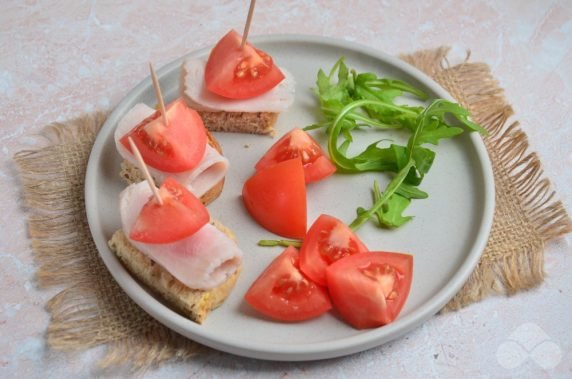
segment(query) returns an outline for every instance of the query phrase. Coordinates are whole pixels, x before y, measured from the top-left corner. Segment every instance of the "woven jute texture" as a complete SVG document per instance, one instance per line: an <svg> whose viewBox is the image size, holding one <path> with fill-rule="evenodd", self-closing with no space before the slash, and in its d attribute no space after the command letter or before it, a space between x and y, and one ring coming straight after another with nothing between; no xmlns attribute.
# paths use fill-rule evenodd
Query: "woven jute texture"
<svg viewBox="0 0 572 379"><path fill-rule="evenodd" d="M20 151L14 158L19 170L23 193L29 212L29 231L32 247L38 267L37 280L41 288L57 286L63 289L46 304L51 319L47 332L48 345L56 350L75 351L103 344L107 347L107 354L100 364L105 367L127 364L134 368L143 368L173 359L188 359L206 348L173 332L150 317L132 301L115 282L99 257L88 227L84 205L84 178L90 151L99 130L107 115L101 112L84 115L80 118L47 126L45 130L46 143L34 150ZM513 111L486 64L465 62L451 67L447 65L447 47L401 56L404 60L416 66L440 83L455 99L470 110L473 119L490 131L485 143L492 162L496 189L496 206L493 225L489 240L481 260L461 291L447 304L443 311L455 310L493 294L512 294L535 287L543 281L544 242L572 231L572 223L561 203L557 201L548 181L543 175L538 156L528 151L527 138L516 121L510 121Z"/></svg>

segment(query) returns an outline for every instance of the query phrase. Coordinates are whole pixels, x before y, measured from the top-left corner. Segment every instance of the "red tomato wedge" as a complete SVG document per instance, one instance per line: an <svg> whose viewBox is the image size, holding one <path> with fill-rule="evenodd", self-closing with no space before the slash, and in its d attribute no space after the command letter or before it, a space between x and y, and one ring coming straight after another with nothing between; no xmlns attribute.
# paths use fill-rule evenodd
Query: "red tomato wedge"
<svg viewBox="0 0 572 379"><path fill-rule="evenodd" d="M300 249L300 265L303 272L316 283L325 286L326 284L326 270L329 265L347 256L359 253L368 252L367 248L353 232L349 227L339 220L329 215L322 214L316 220L309 229Z"/></svg>
<svg viewBox="0 0 572 379"><path fill-rule="evenodd" d="M161 205L153 195L145 205L144 205L130 233L129 237L133 240L145 243L158 244L168 243L180 240L193 234L209 222L210 216L205 206L201 203L199 199L173 178L167 178L161 186L159 192L163 204Z"/></svg>
<svg viewBox="0 0 572 379"><path fill-rule="evenodd" d="M344 320L356 328L360 329L378 327L392 322L399 314L408 296L411 287L413 264L413 256L406 254L382 252L369 252L360 254L351 255L336 262L327 268L327 284L334 306Z"/></svg>
<svg viewBox="0 0 572 379"><path fill-rule="evenodd" d="M294 128L278 140L266 153L258 162L255 167L257 170L266 168L282 161L295 158L299 158L303 162L306 183L315 182L325 178L333 174L336 170L335 165L329 160L320 146L308 133L303 130L298 128Z"/></svg>
<svg viewBox="0 0 572 379"><path fill-rule="evenodd" d="M202 119L198 113L185 105L184 100L180 99L168 104L166 114L169 125L165 126L158 111L143 121L119 140L123 146L131 152L131 148L128 139L130 135L146 163L150 166L159 170L170 173L182 172L193 169L202 159L205 152L207 141L206 131Z"/></svg>
<svg viewBox="0 0 572 379"><path fill-rule="evenodd" d="M205 82L208 90L223 97L234 99L246 99L256 97L269 91L277 85L284 79L284 75L274 63L272 58L264 52L257 49L247 42L243 48L240 47L242 39L241 35L232 29L218 42L211 52L205 68Z"/></svg>
<svg viewBox="0 0 572 379"><path fill-rule="evenodd" d="M245 295L245 300L255 309L261 313L273 319L284 321L301 321L317 317L328 311L332 306L326 289L317 285L303 275L298 268L298 251L293 247L287 247L265 270L251 286Z"/></svg>
<svg viewBox="0 0 572 379"><path fill-rule="evenodd" d="M306 191L303 166L299 159L292 159L258 171L244 183L242 194L244 203L249 213L258 223L269 231L288 238L302 239L306 235L307 217Z"/></svg>

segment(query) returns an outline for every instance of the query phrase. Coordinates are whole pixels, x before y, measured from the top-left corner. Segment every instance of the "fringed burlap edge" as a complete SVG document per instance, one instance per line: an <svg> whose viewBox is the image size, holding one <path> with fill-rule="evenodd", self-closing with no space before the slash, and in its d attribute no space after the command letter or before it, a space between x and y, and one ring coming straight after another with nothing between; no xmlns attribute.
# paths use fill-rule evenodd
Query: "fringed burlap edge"
<svg viewBox="0 0 572 379"><path fill-rule="evenodd" d="M97 365L103 370L114 367L123 366L130 367L132 371L142 371L166 361L177 359L187 359L208 348L182 336L152 319L140 308L131 308L130 312L138 313L127 318L125 330L108 332L107 328L101 326L108 323L122 325L117 320L117 315L110 316L109 312L98 309L101 300L92 286L81 285L78 281L71 281L78 284L67 288L56 295L48 302L46 308L52 317L47 332L47 341L49 346L55 350L69 352L78 351L105 344L105 354ZM117 288L116 301L131 302L120 288ZM143 319L143 323L132 328L133 318ZM41 274L51 276L58 281L66 279L55 277L52 273L45 272ZM118 311L118 316L125 313Z"/></svg>
<svg viewBox="0 0 572 379"><path fill-rule="evenodd" d="M511 294L536 287L544 280L544 242L572 231L572 223L562 203L556 200L548 179L544 177L540 161L535 153L530 153L528 141L518 122L509 120L515 113L504 97L504 92L493 77L488 65L481 63L468 63L469 52L464 63L450 67L447 58L450 48L442 47L437 49L420 51L410 55L404 55L400 58L417 67L435 80L444 88L462 105L470 110L473 119L489 131L489 135L484 141L492 163L497 191L497 204L493 229L482 259L462 289L446 306L443 311L456 310L478 301L491 294ZM507 225L499 225L498 220L506 217L496 217L501 214L513 216L509 221L517 223L530 232L529 241L516 248L500 245L497 237Z"/></svg>

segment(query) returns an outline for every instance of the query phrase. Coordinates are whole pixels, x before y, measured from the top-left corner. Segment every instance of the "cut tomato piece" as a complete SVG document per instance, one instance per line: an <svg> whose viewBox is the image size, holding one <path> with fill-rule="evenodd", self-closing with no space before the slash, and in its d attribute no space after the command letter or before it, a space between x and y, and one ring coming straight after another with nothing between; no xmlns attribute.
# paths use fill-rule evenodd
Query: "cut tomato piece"
<svg viewBox="0 0 572 379"><path fill-rule="evenodd" d="M206 150L207 138L206 131L202 119L198 113L185 105L184 100L180 99L173 102L167 106L166 114L168 122L166 127L163 122L158 111L143 121L119 140L123 146L132 153L128 139L130 135L139 150L146 164L159 170L170 173L182 172L193 169L202 159Z"/></svg>
<svg viewBox="0 0 572 379"><path fill-rule="evenodd" d="M269 91L277 85L284 79L284 75L274 63L271 56L262 51L255 48L247 42L243 48L240 47L242 39L241 35L232 29L214 47L209 56L205 70L205 82L208 90L223 97L235 99L246 99L256 97Z"/></svg>
<svg viewBox="0 0 572 379"><path fill-rule="evenodd" d="M306 234L307 218L306 189L304 179L304 171L300 159L292 159L258 171L244 183L242 194L244 203L251 216L262 226L272 232L285 237L302 239Z"/></svg>
<svg viewBox="0 0 572 379"><path fill-rule="evenodd" d="M301 129L294 128L275 143L258 162L255 167L257 170L266 168L282 161L297 158L301 160L304 167L305 179L306 183L318 181L332 175L336 170L335 165L329 160L320 146L308 133Z"/></svg>
<svg viewBox="0 0 572 379"><path fill-rule="evenodd" d="M331 216L323 214L319 216L309 229L300 249L300 262L301 270L310 278L315 282L324 286L326 285L326 268L331 264L338 260L347 256L359 253L368 252L367 248L348 226L339 220Z"/></svg>
<svg viewBox="0 0 572 379"><path fill-rule="evenodd" d="M201 203L199 199L173 178L167 178L160 187L159 193L163 202L162 206L153 195L145 205L144 205L130 233L129 237L133 240L146 243L158 244L174 242L192 235L209 222L210 216L205 206Z"/></svg>
<svg viewBox="0 0 572 379"><path fill-rule="evenodd" d="M408 296L411 285L413 269L413 256L406 254L382 252L369 252L365 253L352 255L337 261L327 268L327 284L334 306L344 320L356 328L361 329L381 326L393 322L400 312Z"/></svg>
<svg viewBox="0 0 572 379"><path fill-rule="evenodd" d="M303 275L298 267L298 251L293 247L287 247L265 270L251 286L245 295L245 300L255 309L261 313L273 319L284 321L299 321L311 319L321 315L331 309L332 305L328 295L327 290L317 285Z"/></svg>

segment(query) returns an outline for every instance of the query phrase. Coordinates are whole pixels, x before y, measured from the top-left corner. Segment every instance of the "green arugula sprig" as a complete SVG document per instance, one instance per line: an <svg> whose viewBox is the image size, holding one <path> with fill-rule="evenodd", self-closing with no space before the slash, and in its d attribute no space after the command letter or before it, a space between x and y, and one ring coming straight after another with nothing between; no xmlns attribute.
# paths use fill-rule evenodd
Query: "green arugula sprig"
<svg viewBox="0 0 572 379"><path fill-rule="evenodd" d="M435 157L435 152L421 145L428 144L437 145L441 139L455 137L463 132L462 125L469 130L486 134L486 130L470 120L468 111L459 105L443 99L434 100L425 108L396 103L397 98L407 93L424 101L429 98L424 92L400 80L380 78L371 73L357 73L353 70L349 70L342 56L327 76L321 69L318 73L317 92L325 121L319 124L310 125L305 129L325 128L328 138L328 150L332 161L341 173L355 173L371 171L394 173L393 178L382 193L376 181L373 187L373 205L370 209L358 208L356 219L349 225L354 231L374 216L377 220L380 227L398 228L412 218L402 215L413 199L423 199L429 196L418 187L431 167ZM353 141L351 131L364 126L379 129L402 129L410 133L406 147L392 143L386 147L379 147L380 141L373 142L362 152L352 157L347 154L349 147ZM455 126L446 120L446 115L452 115L461 126ZM337 80L333 79L337 71Z"/></svg>

